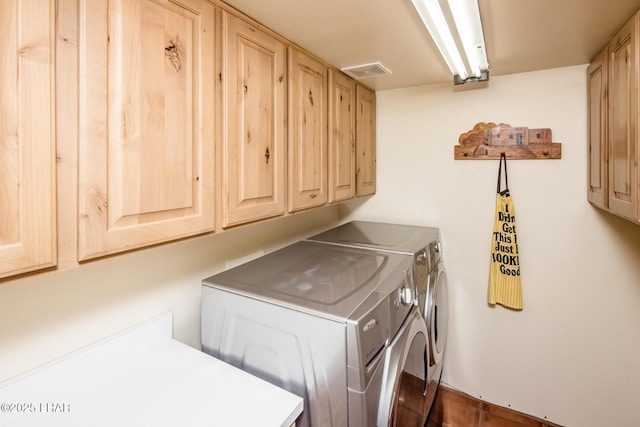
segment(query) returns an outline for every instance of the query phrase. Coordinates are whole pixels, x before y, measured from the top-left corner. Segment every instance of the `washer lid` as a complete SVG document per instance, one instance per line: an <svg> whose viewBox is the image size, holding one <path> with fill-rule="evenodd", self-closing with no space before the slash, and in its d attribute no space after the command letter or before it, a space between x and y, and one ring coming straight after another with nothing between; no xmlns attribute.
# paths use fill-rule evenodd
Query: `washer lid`
<svg viewBox="0 0 640 427"><path fill-rule="evenodd" d="M323 242L347 246L363 247L405 254L414 255L425 249L428 244L439 240L439 228L361 221L352 221L320 234L311 237L307 240Z"/></svg>
<svg viewBox="0 0 640 427"><path fill-rule="evenodd" d="M256 299L262 300L341 321L345 321L385 279L401 282L404 275L390 273L411 268L403 256L387 253L380 253L368 250L327 245L303 241L284 248L234 268L208 278L203 281L204 285L226 290Z"/></svg>

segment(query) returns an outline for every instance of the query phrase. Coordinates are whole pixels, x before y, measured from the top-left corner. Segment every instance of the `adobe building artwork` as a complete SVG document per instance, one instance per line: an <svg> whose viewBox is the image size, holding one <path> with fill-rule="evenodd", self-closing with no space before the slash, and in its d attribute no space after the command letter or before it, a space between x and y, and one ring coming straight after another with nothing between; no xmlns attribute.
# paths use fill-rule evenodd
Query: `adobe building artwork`
<svg viewBox="0 0 640 427"><path fill-rule="evenodd" d="M503 151L509 159L561 159L561 143L552 143L552 134L551 129L543 128L513 127L505 123L497 124L490 122L479 122L471 130L460 135L457 146L454 146L454 159L459 160L486 159L499 159Z"/></svg>

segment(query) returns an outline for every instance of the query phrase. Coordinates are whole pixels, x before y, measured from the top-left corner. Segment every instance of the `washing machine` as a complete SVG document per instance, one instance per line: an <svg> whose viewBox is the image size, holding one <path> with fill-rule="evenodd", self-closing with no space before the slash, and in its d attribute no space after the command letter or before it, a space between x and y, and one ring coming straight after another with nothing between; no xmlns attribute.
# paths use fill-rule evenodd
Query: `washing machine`
<svg viewBox="0 0 640 427"><path fill-rule="evenodd" d="M426 390L426 413L430 411L441 378L448 323L448 287L439 228L410 225L363 221L352 221L309 238L307 240L338 246L369 249L373 251L399 254L408 257L412 260L414 278L416 286L416 296L415 303L419 308L424 320L428 333L428 386Z"/></svg>
<svg viewBox="0 0 640 427"><path fill-rule="evenodd" d="M306 241L301 241L203 280L202 285L201 342L203 351L304 398L304 409L295 426L303 427L354 427L423 426L426 419L424 412L428 375L428 332L421 313L415 303L415 285L412 260L401 254ZM421 390L416 399L409 399L414 389Z"/></svg>

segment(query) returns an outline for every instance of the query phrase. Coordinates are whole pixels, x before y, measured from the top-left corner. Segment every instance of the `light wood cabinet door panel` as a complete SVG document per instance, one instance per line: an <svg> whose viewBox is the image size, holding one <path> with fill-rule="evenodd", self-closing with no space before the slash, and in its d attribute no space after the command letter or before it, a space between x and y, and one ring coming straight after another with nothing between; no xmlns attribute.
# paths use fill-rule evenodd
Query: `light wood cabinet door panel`
<svg viewBox="0 0 640 427"><path fill-rule="evenodd" d="M289 213L326 204L328 199L327 190L327 113L327 67L318 61L293 48L289 48L288 73L289 79L288 96L289 102L288 115L289 119L288 158L288 187Z"/></svg>
<svg viewBox="0 0 640 427"><path fill-rule="evenodd" d="M56 265L55 143L54 132L54 18L55 2L32 0L1 0L0 5L0 52L2 59L0 70L0 278Z"/></svg>
<svg viewBox="0 0 640 427"><path fill-rule="evenodd" d="M356 195L359 196L374 194L376 190L376 113L375 92L358 84L356 89L357 103L356 132Z"/></svg>
<svg viewBox="0 0 640 427"><path fill-rule="evenodd" d="M213 230L215 226L214 209L214 83L215 27L214 6L205 0L117 0L99 1L81 0L80 93L79 206L79 260L87 259L176 239Z"/></svg>
<svg viewBox="0 0 640 427"><path fill-rule="evenodd" d="M347 200L355 197L355 179L356 175L355 160L356 107L356 85L354 80L334 70L330 70L329 75L329 144L328 148L329 162L329 174L328 178L329 196L329 202L332 203Z"/></svg>
<svg viewBox="0 0 640 427"><path fill-rule="evenodd" d="M638 21L639 17L637 13L614 37L608 47L608 63L609 67L608 82L608 142L609 146L608 167L608 196L609 208L617 214L634 219L637 219L637 175L636 152L638 148L638 73L640 69L638 65Z"/></svg>
<svg viewBox="0 0 640 427"><path fill-rule="evenodd" d="M606 124L607 108L606 90L607 86L607 68L606 63L607 55L606 50L598 55L587 69L588 89L588 111L589 117L588 140L588 200L596 206L603 208L607 207L607 151L606 136L607 128Z"/></svg>
<svg viewBox="0 0 640 427"><path fill-rule="evenodd" d="M223 62L225 70L222 77L223 99L223 123L222 178L223 182L222 225L226 227L284 214L285 205L286 125L286 47L282 42L263 31L225 11L222 15L223 27Z"/></svg>

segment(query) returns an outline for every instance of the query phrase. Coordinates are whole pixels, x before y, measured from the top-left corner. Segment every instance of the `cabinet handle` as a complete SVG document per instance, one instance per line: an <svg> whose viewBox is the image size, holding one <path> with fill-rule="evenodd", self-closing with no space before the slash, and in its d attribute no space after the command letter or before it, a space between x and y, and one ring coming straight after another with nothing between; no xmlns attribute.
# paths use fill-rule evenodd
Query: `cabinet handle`
<svg viewBox="0 0 640 427"><path fill-rule="evenodd" d="M311 106L315 105L314 104L312 91L309 91L308 95Z"/></svg>
<svg viewBox="0 0 640 427"><path fill-rule="evenodd" d="M268 147L267 148L265 154L266 161L267 165L269 163L269 159L271 155L270 154Z"/></svg>

